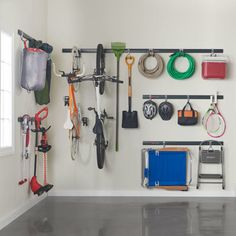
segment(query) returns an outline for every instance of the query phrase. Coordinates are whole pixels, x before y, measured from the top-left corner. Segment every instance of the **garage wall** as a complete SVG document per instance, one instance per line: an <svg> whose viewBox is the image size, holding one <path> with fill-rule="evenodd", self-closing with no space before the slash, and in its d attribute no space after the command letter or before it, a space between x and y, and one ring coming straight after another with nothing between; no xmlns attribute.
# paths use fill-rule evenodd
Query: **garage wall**
<svg viewBox="0 0 236 236"><path fill-rule="evenodd" d="M133 108L138 111L139 115L140 128L135 130L125 130L120 128L120 149L117 154L114 150L115 122L110 120L106 126L110 142L104 170L97 170L95 147L93 146L94 136L92 132L95 117L87 111L87 106L94 106L95 102L94 90L91 84L82 84L79 91L79 95L83 114L89 117L89 127L83 127L82 131L79 157L75 162L71 161L69 154L68 133L62 128L66 115L66 109L63 105L63 96L67 94L67 82L54 77L52 84L52 101L50 105L51 122L53 127L50 133L50 138L53 148L49 155L51 181L55 184L54 195L106 194L119 195L173 195L177 193L145 190L141 186L141 158L142 140L204 140L208 138L200 124L194 127L178 127L176 114L170 122L164 122L158 117L151 121L144 119L142 112L142 94L214 94L217 90L226 97L220 103L220 107L227 120L228 129L222 140L225 141L226 155L226 191L222 191L220 186L203 186L200 191L196 191L194 186L188 193L179 193L177 194L193 196L198 195L226 196L234 195L236 184L234 147L235 139L235 124L234 120L235 110L235 71L233 66L236 55L236 30L234 26L235 18L234 10L235 4L233 0L222 1L218 0L199 1L189 0L170 1L172 0L126 1L102 0L98 1L58 0L49 0L48 5L48 41L54 45L55 49L53 57L58 69L70 71L71 55L61 53L61 49L75 45L79 47L95 47L99 43L103 43L105 47L110 47L110 41L125 41L128 48L224 48L226 53L230 58L229 73L227 81L205 81L201 79L200 66L201 55L194 55L197 62L196 74L191 78L185 81L177 81L170 78L166 71L159 79L149 80L141 76L137 69L137 62L140 55L137 54L133 74ZM115 116L115 86L108 84L103 99L107 112ZM127 110L127 82L120 89L120 111ZM86 66L86 73L92 72L95 64L95 55L83 55L83 60ZM108 74L116 74L114 55L106 55L106 66ZM192 104L203 115L210 102L193 100ZM193 185L196 184L197 148L191 146L194 156L193 164L194 172ZM127 81L127 68L123 56L121 64L121 79ZM185 101L174 100L175 110L183 108ZM162 55L166 64L170 55Z"/></svg>
<svg viewBox="0 0 236 236"><path fill-rule="evenodd" d="M20 159L21 151L19 123L17 121L17 117L26 113L29 114L34 114L38 107L36 107L34 100L33 93L30 94L20 89L19 85L20 75L20 67L22 43L17 34L17 29L21 29L36 38L40 38L44 40L46 37L46 31L47 9L46 0L34 1L36 0L24 0L20 1L16 0L0 0L0 29L10 33L14 33L14 44L15 62L14 81L15 79L14 88L15 90L14 105L15 151L13 155L0 157L0 228L8 223L24 211L31 207L34 203L38 201L39 197L33 197L30 190L29 185L18 186L18 182L20 177ZM33 170L33 155L31 161L31 170ZM33 143L33 136L32 138L32 145Z"/></svg>

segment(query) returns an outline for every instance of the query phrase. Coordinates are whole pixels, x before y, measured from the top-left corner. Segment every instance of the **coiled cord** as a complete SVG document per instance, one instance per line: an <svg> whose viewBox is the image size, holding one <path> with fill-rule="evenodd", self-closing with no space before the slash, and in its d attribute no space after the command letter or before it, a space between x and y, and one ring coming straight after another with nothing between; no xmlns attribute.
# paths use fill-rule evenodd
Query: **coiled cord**
<svg viewBox="0 0 236 236"><path fill-rule="evenodd" d="M149 53L143 54L140 58L138 64L138 68L140 73L144 76L148 78L156 78L161 75L162 71L163 73L164 64L161 56L156 53L150 52ZM150 57L154 57L156 60L156 66L154 68L150 69L149 70L146 66L146 59Z"/></svg>

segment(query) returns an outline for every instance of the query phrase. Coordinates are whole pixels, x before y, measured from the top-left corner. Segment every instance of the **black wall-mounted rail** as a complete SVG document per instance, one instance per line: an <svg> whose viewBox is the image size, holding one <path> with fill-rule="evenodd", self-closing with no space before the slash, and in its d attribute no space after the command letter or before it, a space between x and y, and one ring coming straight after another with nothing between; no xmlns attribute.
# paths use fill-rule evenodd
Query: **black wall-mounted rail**
<svg viewBox="0 0 236 236"><path fill-rule="evenodd" d="M150 146L157 145L161 146L170 145L177 146L175 145L184 146L198 146L204 141L143 141L143 145ZM210 143L211 142L212 145L219 145L219 142L222 146L224 143L223 141L216 142L218 141L209 141L205 141L203 145L209 145Z"/></svg>
<svg viewBox="0 0 236 236"><path fill-rule="evenodd" d="M25 39L31 41L38 41L43 42L41 40L37 40L27 34L22 31L23 30L18 29L18 35L19 35Z"/></svg>
<svg viewBox="0 0 236 236"><path fill-rule="evenodd" d="M192 100L193 99L198 99L202 100L207 99L211 99L211 97L215 98L215 95L143 95L143 99L183 99L187 100L188 99ZM223 95L217 95L217 99L221 100L225 98L224 97Z"/></svg>
<svg viewBox="0 0 236 236"><path fill-rule="evenodd" d="M145 48L126 48L125 51L125 53L147 53L151 51L155 53L173 53L177 52L182 51L186 53L223 53L224 51L224 49L168 49L162 48L158 49L158 48L151 49ZM80 49L79 49L81 53L96 53L97 51L97 49L93 48L82 48ZM64 53L70 53L72 52L72 48L63 48L62 51ZM113 53L112 49L110 48L108 49L104 49L104 52L107 53Z"/></svg>
<svg viewBox="0 0 236 236"><path fill-rule="evenodd" d="M29 47L33 47L40 48L44 50L45 50L45 45L44 48L41 48L43 45L44 44L42 40L38 40L30 36L24 32L22 30L18 29L18 35L22 37L20 38L22 38L29 41ZM51 45L47 44L46 43L47 47L47 52L51 52L53 51L53 47Z"/></svg>

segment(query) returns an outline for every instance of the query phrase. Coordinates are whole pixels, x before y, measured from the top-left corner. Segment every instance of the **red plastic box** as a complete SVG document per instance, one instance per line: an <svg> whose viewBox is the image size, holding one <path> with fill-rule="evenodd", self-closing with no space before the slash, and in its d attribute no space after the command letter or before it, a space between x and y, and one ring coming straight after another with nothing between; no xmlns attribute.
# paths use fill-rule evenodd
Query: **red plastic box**
<svg viewBox="0 0 236 236"><path fill-rule="evenodd" d="M225 79L226 77L227 69L227 65L228 59L226 56L222 56L210 55L212 56L207 56L203 57L202 64L202 75L203 79Z"/></svg>

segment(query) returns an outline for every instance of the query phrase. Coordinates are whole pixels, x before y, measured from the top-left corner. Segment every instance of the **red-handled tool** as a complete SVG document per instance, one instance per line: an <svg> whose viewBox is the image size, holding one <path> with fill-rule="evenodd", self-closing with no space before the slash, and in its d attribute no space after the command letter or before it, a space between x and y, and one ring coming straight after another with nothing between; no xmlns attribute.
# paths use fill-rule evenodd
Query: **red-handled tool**
<svg viewBox="0 0 236 236"><path fill-rule="evenodd" d="M40 130L41 133L42 131L41 141L41 145L38 146L38 151L43 153L43 169L44 187L44 191L47 192L54 187L53 186L53 185L48 183L47 180L47 152L51 149L51 145L48 144L47 136L47 132L50 128L52 126L49 126L46 130L43 126Z"/></svg>
<svg viewBox="0 0 236 236"><path fill-rule="evenodd" d="M37 127L38 128L40 127L41 121L42 121L47 118L48 114L48 107L45 107L39 111L35 114L35 124Z"/></svg>
<svg viewBox="0 0 236 236"><path fill-rule="evenodd" d="M30 183L31 189L33 193L38 195L38 196L42 195L45 191L44 186L41 185L37 180L37 167L38 149L38 134L40 131L40 129L41 121L48 117L48 109L49 108L45 107L35 114L35 129L31 131L35 132L35 149L34 154L35 152L34 172L34 176L32 178Z"/></svg>

